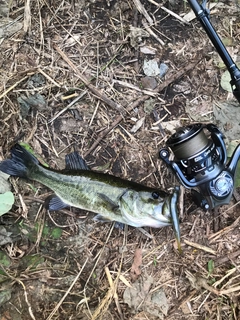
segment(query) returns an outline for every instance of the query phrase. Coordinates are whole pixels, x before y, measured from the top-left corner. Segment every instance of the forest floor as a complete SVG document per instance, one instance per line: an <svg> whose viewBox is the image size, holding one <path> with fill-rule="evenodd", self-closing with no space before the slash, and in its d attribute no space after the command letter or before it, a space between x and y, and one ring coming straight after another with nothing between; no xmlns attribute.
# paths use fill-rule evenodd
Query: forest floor
<svg viewBox="0 0 240 320"><path fill-rule="evenodd" d="M227 144L240 139L230 131L240 125L217 115L225 114L224 104L234 103L234 97L221 88L220 81L225 67L199 22L193 17L189 23L182 19L192 10L186 2L171 0L158 4L152 0L143 0L140 8L136 1L109 0L95 1L78 0L6 1L0 0L0 126L0 161L9 157L11 147L17 142L26 142L52 168L63 169L65 155L76 150L82 155L91 169L107 173L163 190L170 193L179 182L176 177L159 158L158 152L179 126L198 122L216 124L227 136ZM236 192L230 203L217 210L204 212L193 204L190 191L183 188L179 208L182 254L178 252L172 226L159 229L144 228L145 232L127 225L123 230L114 228L114 223L104 223L93 221L94 214L74 208L48 212L44 206L44 199L52 192L37 182L11 178L15 202L10 211L0 217L0 320L57 319L147 319L202 319L240 320L240 248L240 217L239 196ZM232 1L215 2L211 12L211 20L234 60L240 63L240 43L239 4ZM150 63L161 68L161 75L150 67Z"/></svg>

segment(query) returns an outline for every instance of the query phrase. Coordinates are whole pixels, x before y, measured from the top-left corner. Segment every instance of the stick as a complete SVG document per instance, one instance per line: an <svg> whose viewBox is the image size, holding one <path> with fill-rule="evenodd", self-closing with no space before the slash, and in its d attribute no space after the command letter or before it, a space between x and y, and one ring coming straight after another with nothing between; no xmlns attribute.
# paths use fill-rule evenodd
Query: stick
<svg viewBox="0 0 240 320"><path fill-rule="evenodd" d="M216 251L210 248L197 243L192 242L185 239L184 241L186 244L198 249L202 250L206 252L208 252L212 254L216 255Z"/></svg>
<svg viewBox="0 0 240 320"><path fill-rule="evenodd" d="M199 62L199 59L196 63L196 61L187 65L188 66L184 67L180 70L174 75L163 83L161 84L155 89L152 91L155 92L159 93L162 91L168 86L175 81L180 78L186 73L195 67ZM93 144L89 150L84 154L84 158L85 157L93 151L107 134L120 123L124 116L120 115L119 115L109 128L106 129L101 132L98 138ZM136 100L134 103L130 104L126 110L128 113L138 106L141 103L145 101L150 97L146 95L144 95Z"/></svg>
<svg viewBox="0 0 240 320"><path fill-rule="evenodd" d="M87 91L83 91L82 93L73 100L63 109L54 116L48 123L49 124L56 120L59 116L70 108L79 100L87 93Z"/></svg>
<svg viewBox="0 0 240 320"><path fill-rule="evenodd" d="M151 25L153 24L153 20L149 15L144 7L141 3L140 0L133 0L134 3L137 9L146 19L149 23Z"/></svg>
<svg viewBox="0 0 240 320"><path fill-rule="evenodd" d="M77 68L74 64L67 56L59 47L55 45L54 47L59 54L63 59L72 69L80 79L98 98L104 102L113 109L116 110L120 111L124 111L124 109L121 105L116 103L110 99L103 93L100 92L96 87L92 85L88 79L82 74L81 74Z"/></svg>
<svg viewBox="0 0 240 320"><path fill-rule="evenodd" d="M146 19L142 19L142 23L144 27L149 33L150 34L163 46L166 44L152 31L152 30L145 20Z"/></svg>
<svg viewBox="0 0 240 320"><path fill-rule="evenodd" d="M186 19L182 18L178 15L172 11L168 9L160 4L153 0L147 0L151 3L155 5L163 10L167 13L171 15L180 21L184 23L189 25L189 23Z"/></svg>
<svg viewBox="0 0 240 320"><path fill-rule="evenodd" d="M84 269L87 262L88 262L88 258L87 258L84 263L80 271L79 272L76 276L72 283L66 292L57 304L50 314L47 318L47 320L53 319L52 318L58 310L67 296L70 292L75 284L78 280L81 274Z"/></svg>

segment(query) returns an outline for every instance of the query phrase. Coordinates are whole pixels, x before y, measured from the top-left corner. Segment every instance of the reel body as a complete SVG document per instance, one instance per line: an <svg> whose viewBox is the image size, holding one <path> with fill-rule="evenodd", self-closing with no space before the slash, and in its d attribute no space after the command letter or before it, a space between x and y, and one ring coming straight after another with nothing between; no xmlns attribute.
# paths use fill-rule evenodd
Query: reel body
<svg viewBox="0 0 240 320"><path fill-rule="evenodd" d="M234 178L237 165L240 155L240 144L235 150L230 160L227 165L227 153L223 135L219 129L213 124L204 125L199 123L179 128L166 142L167 148L161 149L159 154L161 159L169 166L170 166L182 184L187 188L191 188L196 204L206 210L211 209L224 204L229 204L234 187ZM170 154L169 148L174 155L174 161L169 160Z"/></svg>

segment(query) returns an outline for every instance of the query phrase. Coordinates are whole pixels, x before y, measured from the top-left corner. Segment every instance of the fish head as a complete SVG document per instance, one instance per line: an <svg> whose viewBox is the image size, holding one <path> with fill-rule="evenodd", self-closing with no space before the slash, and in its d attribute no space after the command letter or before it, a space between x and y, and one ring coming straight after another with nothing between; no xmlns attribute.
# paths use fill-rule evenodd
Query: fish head
<svg viewBox="0 0 240 320"><path fill-rule="evenodd" d="M137 227L148 226L156 228L162 227L171 224L170 206L167 201L168 195L164 193L164 196L158 192L141 191L137 191L130 189L125 192L120 199L119 204L120 209L127 224Z"/></svg>
<svg viewBox="0 0 240 320"><path fill-rule="evenodd" d="M180 230L178 217L177 210L177 204L179 196L179 187L175 187L174 192L170 195L164 192L158 191L154 192L144 191L127 190L121 197L119 203L119 207L126 224L136 227L140 227L147 226L155 228L163 227L168 225L172 225L174 230L178 246L179 252L181 252L180 235Z"/></svg>

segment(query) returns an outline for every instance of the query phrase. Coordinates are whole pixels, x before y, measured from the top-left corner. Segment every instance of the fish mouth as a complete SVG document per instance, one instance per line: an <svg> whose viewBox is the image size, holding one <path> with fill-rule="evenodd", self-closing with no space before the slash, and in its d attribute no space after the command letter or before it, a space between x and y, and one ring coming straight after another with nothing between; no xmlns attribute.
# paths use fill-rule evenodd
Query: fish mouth
<svg viewBox="0 0 240 320"><path fill-rule="evenodd" d="M180 239L181 235L180 232L179 217L178 219L177 206L178 202L180 193L180 187L178 186L176 186L170 200L170 206L171 218L174 231L178 247L179 252L182 253L182 251Z"/></svg>

